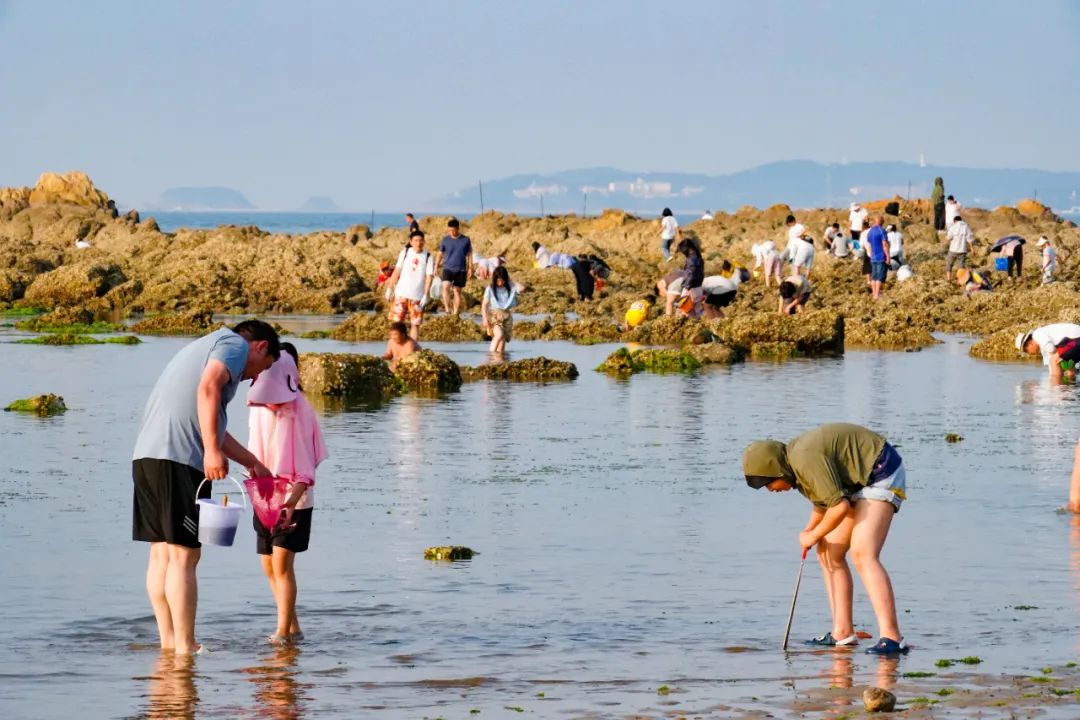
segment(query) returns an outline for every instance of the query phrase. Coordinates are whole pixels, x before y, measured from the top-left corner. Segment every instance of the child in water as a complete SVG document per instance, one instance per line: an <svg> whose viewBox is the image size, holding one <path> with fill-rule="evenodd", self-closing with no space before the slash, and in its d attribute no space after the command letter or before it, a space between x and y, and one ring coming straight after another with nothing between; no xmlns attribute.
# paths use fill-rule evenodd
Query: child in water
<svg viewBox="0 0 1080 720"><path fill-rule="evenodd" d="M249 416L249 449L276 477L288 480L289 490L279 521L271 528L265 527L256 514L252 521L257 535L257 549L277 607L277 626L268 640L274 646L288 646L303 639L296 611L297 585L294 570L295 554L307 550L311 533L315 469L325 458L327 453L315 413L302 393L299 379L297 350L291 343L281 343L281 357L255 379L248 394Z"/></svg>
<svg viewBox="0 0 1080 720"><path fill-rule="evenodd" d="M407 328L403 322L393 322L389 328L389 337L385 353L381 358L388 361L390 370L395 373L399 361L420 350L420 345L409 336Z"/></svg>

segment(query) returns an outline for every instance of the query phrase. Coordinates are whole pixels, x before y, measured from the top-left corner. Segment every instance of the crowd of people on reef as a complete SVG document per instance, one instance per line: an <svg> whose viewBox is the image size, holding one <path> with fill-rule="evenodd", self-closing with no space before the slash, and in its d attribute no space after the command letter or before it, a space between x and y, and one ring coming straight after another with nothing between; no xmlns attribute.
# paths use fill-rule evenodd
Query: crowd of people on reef
<svg viewBox="0 0 1080 720"><path fill-rule="evenodd" d="M210 481L228 478L230 460L243 466L251 482L265 481L282 490L273 523L253 516L257 551L277 609L275 629L266 639L274 646L290 646L305 640L297 612L296 555L307 551L311 539L316 469L328 455L315 412L303 395L296 347L281 341L273 327L261 320L247 320L196 339L171 358L149 395L132 456L133 540L149 543L146 587L163 650L187 655L203 652L195 637L198 565L201 555L198 500L210 497ZM797 537L804 554L814 547L823 572L832 617L829 631L806 642L819 647L851 647L861 640L852 623L852 577L846 557L850 553L871 602L878 625L878 639L866 652L883 656L905 655L909 649L899 628L893 585L879 558L892 523L907 496L906 469L898 450L883 436L857 424L831 423L810 430L789 441L763 440L750 443L743 452L742 471L748 487L778 492L795 489L812 503L809 520ZM392 367L419 348L418 339L427 299L438 297L445 313L460 313L463 290L472 276L486 283L480 314L494 354L502 354L513 330L512 310L524 288L512 280L502 255L480 258L453 218L435 256L425 250L425 234L411 217L408 246L399 252L395 266L380 266L380 279L391 302L386 359ZM625 316L629 326L641 325L662 296L667 314L716 317L733 301L741 284L761 276L768 287L776 279L780 314L802 313L811 297L815 248L804 227L791 215L786 222L787 246L780 252L772 239L753 246L754 271L724 260L717 275L707 276L698 240L682 234L672 214L665 213L661 240L666 263L680 253L684 265L663 275L651 294L633 303ZM879 298L887 271L904 269L903 238L897 229L853 203L846 236L837 222L824 228L824 250L836 258L861 257L871 296ZM1075 381L1080 357L1080 324L1058 323L1022 331L1014 340L1018 352L1041 356L1051 383ZM971 235L952 197L934 212L948 238L946 274L964 279L965 293L982 292L979 272L966 267ZM556 253L536 244L536 267L574 269L579 296L586 297L607 276L608 268L599 258ZM248 380L249 440L246 448L227 431L227 407L243 380ZM1067 510L1080 514L1080 443L1076 445ZM998 244L1010 270L1022 268L1022 243L1007 238ZM1051 283L1056 265L1053 246L1042 237L1043 281Z"/></svg>

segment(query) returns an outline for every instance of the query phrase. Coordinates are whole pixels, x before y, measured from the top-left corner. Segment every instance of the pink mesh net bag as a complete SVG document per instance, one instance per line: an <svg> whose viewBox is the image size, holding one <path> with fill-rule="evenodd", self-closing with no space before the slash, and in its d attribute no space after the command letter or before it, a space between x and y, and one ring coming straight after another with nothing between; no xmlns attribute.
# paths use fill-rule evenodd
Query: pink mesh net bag
<svg viewBox="0 0 1080 720"><path fill-rule="evenodd" d="M281 512L289 495L290 489L290 481L284 478L267 476L245 479L243 483L250 499L254 512L265 528L272 530L278 523Z"/></svg>

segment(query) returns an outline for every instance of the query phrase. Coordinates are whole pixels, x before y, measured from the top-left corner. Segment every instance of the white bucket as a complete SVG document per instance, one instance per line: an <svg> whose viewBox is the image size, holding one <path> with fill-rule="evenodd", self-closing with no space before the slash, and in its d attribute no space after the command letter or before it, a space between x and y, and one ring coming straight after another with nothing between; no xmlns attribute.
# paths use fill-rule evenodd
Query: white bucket
<svg viewBox="0 0 1080 720"><path fill-rule="evenodd" d="M227 477L239 488L242 500L242 505L227 505L219 504L211 498L198 498L196 502L199 510L199 519L198 538L200 542L221 546L232 546L242 513L246 510L246 493L242 485L235 478ZM204 479L197 490L196 496L203 484L210 481Z"/></svg>

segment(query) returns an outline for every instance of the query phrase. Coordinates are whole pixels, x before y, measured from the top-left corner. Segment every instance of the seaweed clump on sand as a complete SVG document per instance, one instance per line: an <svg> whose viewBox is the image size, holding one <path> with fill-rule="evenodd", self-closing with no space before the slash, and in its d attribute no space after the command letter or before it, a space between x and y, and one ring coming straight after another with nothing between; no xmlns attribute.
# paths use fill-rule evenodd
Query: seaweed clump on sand
<svg viewBox="0 0 1080 720"><path fill-rule="evenodd" d="M179 336L200 336L223 325L223 323L213 321L213 312L205 309L199 309L180 313L154 316L145 318L133 324L129 330L136 333L146 335Z"/></svg>
<svg viewBox="0 0 1080 720"><path fill-rule="evenodd" d="M356 342L385 340L388 336L388 328L389 322L384 315L366 312L358 312L352 314L343 322L333 329L330 333L330 337L337 340Z"/></svg>
<svg viewBox="0 0 1080 720"><path fill-rule="evenodd" d="M44 417L60 414L68 410L63 397L50 393L24 399L16 400L5 407L5 411L25 412Z"/></svg>
<svg viewBox="0 0 1080 720"><path fill-rule="evenodd" d="M650 348L633 350L620 348L607 357L603 363L595 369L600 372L623 376L641 372L670 373L688 373L698 371L704 364L693 354L682 349L654 349Z"/></svg>
<svg viewBox="0 0 1080 720"><path fill-rule="evenodd" d="M24 338L17 341L18 344L57 346L86 345L114 344L131 345L141 344L141 340L137 337L132 335L124 335L100 339L88 335L68 333L51 333L29 338Z"/></svg>
<svg viewBox="0 0 1080 720"><path fill-rule="evenodd" d="M106 322L97 321L94 312L84 307L57 308L45 314L16 322L16 329L35 332L77 334L98 333L106 333L118 330L119 326Z"/></svg>
<svg viewBox="0 0 1080 720"><path fill-rule="evenodd" d="M845 329L844 317L837 312L826 310L804 312L795 316L786 316L775 313L762 313L738 315L709 322L710 328L723 343L748 352L754 357L754 345L761 343L790 343L798 353L807 356L827 356L843 354Z"/></svg>
<svg viewBox="0 0 1080 720"><path fill-rule="evenodd" d="M405 390L404 382L392 373L382 359L371 355L344 353L305 353L300 360L301 382L307 392L320 395L380 399L385 399L399 395Z"/></svg>
<svg viewBox="0 0 1080 720"><path fill-rule="evenodd" d="M412 390L424 390L440 392L453 392L459 390L462 384L462 377L459 365L445 355L424 349L399 360L395 374Z"/></svg>
<svg viewBox="0 0 1080 720"><path fill-rule="evenodd" d="M478 554L473 550L465 546L435 546L424 549L424 558L428 560L448 561L467 560L472 559L474 555Z"/></svg>
<svg viewBox="0 0 1080 720"><path fill-rule="evenodd" d="M461 372L464 380L468 382L483 380L505 380L519 382L546 382L567 381L575 379L579 374L575 365L569 362L554 360L544 357L537 357L501 363L476 366L461 366Z"/></svg>
<svg viewBox="0 0 1080 720"><path fill-rule="evenodd" d="M622 334L618 326L609 320L601 319L582 319L571 322L554 324L542 338L546 340L570 340L580 344L592 344L619 340Z"/></svg>
<svg viewBox="0 0 1080 720"><path fill-rule="evenodd" d="M421 330L421 336L423 340L441 342L478 341L483 340L484 334L481 328L477 323L457 315L438 315L425 322Z"/></svg>

